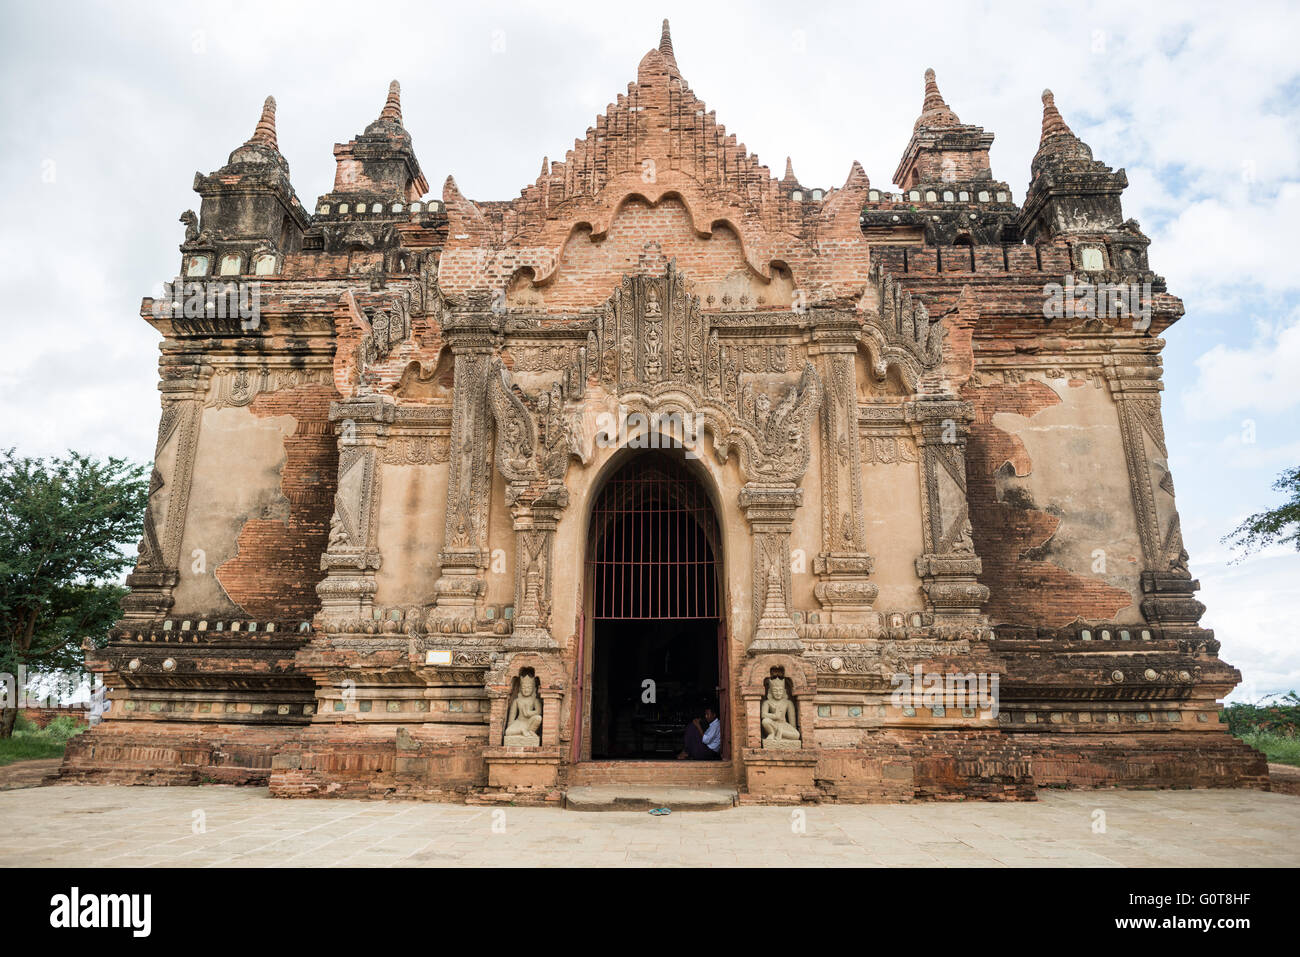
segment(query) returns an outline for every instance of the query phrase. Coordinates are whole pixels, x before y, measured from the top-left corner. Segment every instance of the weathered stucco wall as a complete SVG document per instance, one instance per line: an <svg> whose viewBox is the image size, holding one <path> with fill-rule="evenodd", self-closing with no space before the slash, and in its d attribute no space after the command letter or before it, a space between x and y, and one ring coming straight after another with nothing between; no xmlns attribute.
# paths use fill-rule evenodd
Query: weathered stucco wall
<svg viewBox="0 0 1300 957"><path fill-rule="evenodd" d="M863 438L863 446L872 445L875 451L870 458L864 453L863 490L866 512L868 549L875 562L872 579L880 589L874 606L882 612L907 611L924 607L924 597L920 589L921 582L916 573L915 559L923 550L920 481L920 468L914 443L907 437Z"/></svg>
<svg viewBox="0 0 1300 957"><path fill-rule="evenodd" d="M977 412L968 458L974 538L984 564L983 580L992 590L988 611L993 620L1061 626L1076 620L1137 622L1141 554L1115 405L1103 382L1033 374L1020 383L971 389Z"/></svg>
<svg viewBox="0 0 1300 957"><path fill-rule="evenodd" d="M429 465L403 465L385 464L380 467L382 502L377 521L377 544L384 561L376 575L375 604L389 608L421 607L428 602L438 575L438 555L444 535L448 465L441 463Z"/></svg>
<svg viewBox="0 0 1300 957"><path fill-rule="evenodd" d="M290 504L281 489L281 474L286 461L285 440L294 433L297 423L292 415L257 417L250 408L204 408L202 415L185 530L182 538L180 572L173 614L186 617L236 617L250 613L234 602L218 578L217 570L238 553L238 538L246 522L253 518L288 523Z"/></svg>

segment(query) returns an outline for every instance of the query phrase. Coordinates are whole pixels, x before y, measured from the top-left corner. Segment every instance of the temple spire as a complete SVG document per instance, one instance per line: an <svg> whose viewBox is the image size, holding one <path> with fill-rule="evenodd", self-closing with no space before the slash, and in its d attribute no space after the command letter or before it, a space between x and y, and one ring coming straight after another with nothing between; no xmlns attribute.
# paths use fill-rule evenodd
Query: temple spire
<svg viewBox="0 0 1300 957"><path fill-rule="evenodd" d="M923 112L948 107L937 86L936 72L931 68L925 70L925 94L923 104Z"/></svg>
<svg viewBox="0 0 1300 957"><path fill-rule="evenodd" d="M961 121L948 105L938 89L935 71L929 67L924 74L925 84L922 111L915 124L914 129L925 127L936 128L962 125Z"/></svg>
<svg viewBox="0 0 1300 957"><path fill-rule="evenodd" d="M1103 237L1113 251L1123 247L1126 262L1145 269L1147 240L1136 228L1136 224L1125 220L1122 209L1122 193L1128 182L1124 169L1115 170L1094 158L1091 148L1067 124L1056 106L1053 92L1046 88L1042 94L1043 111L1040 143L1030 166L1030 183L1017 224L1021 239L1031 244L1054 241L1060 235ZM1077 269L1098 268L1084 265L1079 246L1075 246L1071 265Z"/></svg>
<svg viewBox="0 0 1300 957"><path fill-rule="evenodd" d="M1031 182L1048 165L1086 168L1094 162L1091 150L1067 125L1056 106L1051 89L1046 89L1042 93L1043 111L1040 144L1031 165Z"/></svg>
<svg viewBox="0 0 1300 957"><path fill-rule="evenodd" d="M674 75L681 75L675 58L670 31L669 20L665 18L662 23L661 36L658 49Z"/></svg>
<svg viewBox="0 0 1300 957"><path fill-rule="evenodd" d="M1073 132L1065 122L1054 102L1054 97L1051 89L1045 89L1042 94L1043 110L1042 127L1040 141L1040 148L1050 138L1060 135L1074 136Z"/></svg>
<svg viewBox="0 0 1300 957"><path fill-rule="evenodd" d="M793 169L791 157L787 157L786 162L784 176L781 183L788 185L797 185L798 181Z"/></svg>
<svg viewBox="0 0 1300 957"><path fill-rule="evenodd" d="M402 122L402 118L400 98L400 84L395 78L390 84L387 99L379 118L383 120L394 122L400 126Z"/></svg>
<svg viewBox="0 0 1300 957"><path fill-rule="evenodd" d="M244 145L260 145L278 151L278 146L275 122L276 102L273 96L267 96L259 120L251 137Z"/></svg>

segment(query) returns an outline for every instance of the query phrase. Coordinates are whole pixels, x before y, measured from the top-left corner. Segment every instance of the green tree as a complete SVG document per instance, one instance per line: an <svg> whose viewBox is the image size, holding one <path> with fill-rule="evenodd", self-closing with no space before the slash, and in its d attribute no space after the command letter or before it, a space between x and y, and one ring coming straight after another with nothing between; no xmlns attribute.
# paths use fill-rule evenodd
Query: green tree
<svg viewBox="0 0 1300 957"><path fill-rule="evenodd" d="M147 468L113 456L102 462L75 452L46 460L17 456L11 448L0 452L0 671L16 676L21 664L34 674L83 667L82 639L88 637L101 648L106 643L111 625L121 616L119 601L127 590L120 582L122 573L134 564L134 557L124 548L139 541L148 494ZM8 699L0 715L0 737L10 737L16 715L16 702Z"/></svg>
<svg viewBox="0 0 1300 957"><path fill-rule="evenodd" d="M1289 493L1290 499L1276 508L1255 513L1250 516L1229 534L1223 537L1222 541L1242 550L1242 554L1234 561L1238 561L1272 544L1291 542L1300 550L1300 467L1295 467L1282 473L1271 487L1276 491Z"/></svg>

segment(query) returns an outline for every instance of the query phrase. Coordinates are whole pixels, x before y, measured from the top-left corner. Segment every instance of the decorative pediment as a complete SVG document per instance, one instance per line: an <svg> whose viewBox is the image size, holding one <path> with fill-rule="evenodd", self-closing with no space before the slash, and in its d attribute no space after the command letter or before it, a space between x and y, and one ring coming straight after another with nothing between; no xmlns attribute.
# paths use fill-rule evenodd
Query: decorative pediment
<svg viewBox="0 0 1300 957"><path fill-rule="evenodd" d="M570 456L586 461L580 442L581 429L566 410L565 389L558 380L533 398L514 387L510 373L498 357L494 357L487 381L487 402L496 430L496 461L498 470L514 488L508 493L512 499L518 496L519 486L542 482L550 486L562 485Z"/></svg>
<svg viewBox="0 0 1300 957"><path fill-rule="evenodd" d="M740 449L742 466L753 480L783 483L798 481L807 468L810 456L809 426L821 403L823 385L812 363L805 362L796 381L777 385L773 380L793 367L788 344L760 346L733 344L723 339L700 308L699 298L688 292L685 278L671 262L662 276L627 275L599 315L588 345L599 383L629 409L676 416L711 433L720 458L724 462L734 447Z"/></svg>
<svg viewBox="0 0 1300 957"><path fill-rule="evenodd" d="M674 237L709 240L725 232L725 243L736 239L740 265L759 285L788 282L789 276L816 299L859 294L864 277L829 267L821 247L860 244L863 264L867 254L858 219L870 185L861 165L853 163L842 188L806 190L791 178L780 179L725 128L682 78L669 44L662 43L642 58L635 78L559 162L544 161L537 179L509 202L476 202L463 195L450 176L443 190L449 237L441 259L453 293L484 285L493 292L513 288L518 299L531 303L547 299L516 288L522 277L543 290L566 270L565 257L587 244L612 243L619 251L604 250L607 269L614 279L626 253L614 235L626 209L638 203L654 211L660 228L683 207L682 224L672 223ZM546 303L544 311L559 312L596 305L597 295L582 302ZM584 272L584 289L572 293L592 293L594 284Z"/></svg>

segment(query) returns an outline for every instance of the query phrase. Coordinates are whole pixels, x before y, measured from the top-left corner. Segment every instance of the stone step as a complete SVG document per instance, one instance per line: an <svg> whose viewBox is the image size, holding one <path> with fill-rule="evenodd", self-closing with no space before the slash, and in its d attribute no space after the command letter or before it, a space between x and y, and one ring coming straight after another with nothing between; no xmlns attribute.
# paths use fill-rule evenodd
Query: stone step
<svg viewBox="0 0 1300 957"><path fill-rule="evenodd" d="M655 761L625 760L621 761L586 761L570 766L567 770L567 782L570 787L621 785L696 787L734 787L736 780L735 768L730 761Z"/></svg>
<svg viewBox="0 0 1300 957"><path fill-rule="evenodd" d="M581 786L568 788L565 795L565 809L575 811L623 811L646 812L653 808L666 807L674 812L728 810L737 804L737 792L735 788L618 785L614 786Z"/></svg>

